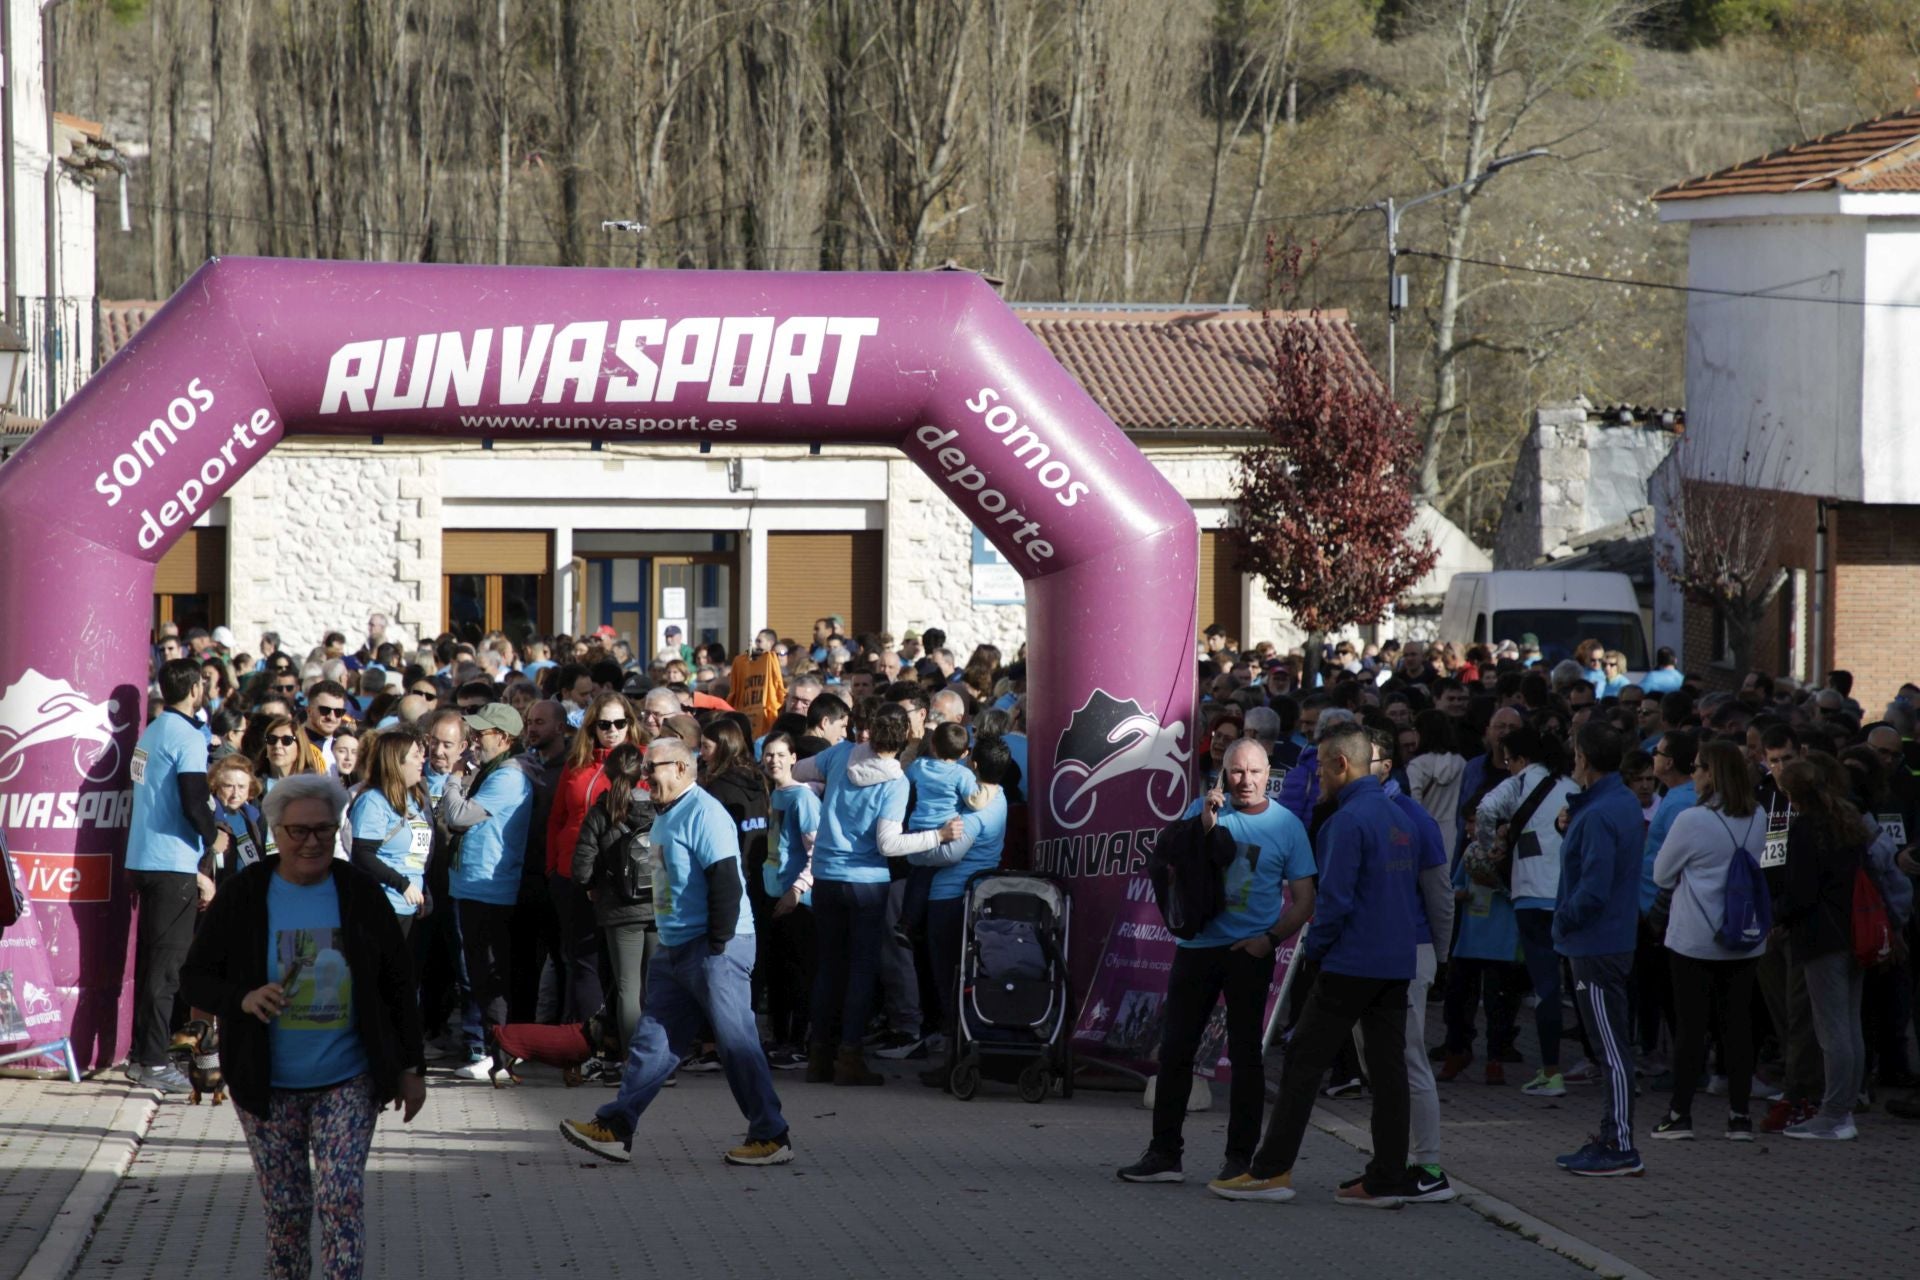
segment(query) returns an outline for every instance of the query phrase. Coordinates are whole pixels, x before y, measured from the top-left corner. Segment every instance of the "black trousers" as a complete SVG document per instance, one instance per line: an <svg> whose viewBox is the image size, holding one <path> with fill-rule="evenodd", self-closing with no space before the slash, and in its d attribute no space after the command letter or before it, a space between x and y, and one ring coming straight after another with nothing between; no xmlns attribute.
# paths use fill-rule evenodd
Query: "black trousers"
<svg viewBox="0 0 1920 1280"><path fill-rule="evenodd" d="M1217 1002L1225 996L1228 1057L1232 1068L1226 1150L1229 1161L1248 1161L1259 1138L1260 1116L1265 1094L1261 1048L1262 1018L1275 964L1272 954L1258 960L1248 953L1221 947L1176 947L1168 979L1153 1119L1152 1148L1176 1156L1183 1151L1182 1128L1191 1091L1195 1056Z"/></svg>
<svg viewBox="0 0 1920 1280"><path fill-rule="evenodd" d="M1316 1101L1320 1079L1357 1024L1361 1028L1373 1099L1371 1126L1373 1157L1365 1169L1364 1185L1371 1194L1389 1194L1402 1185L1406 1176L1410 1115L1409 1091L1404 1054L1409 981L1355 977L1321 970L1287 1049L1281 1085L1264 1141L1252 1160L1250 1172L1257 1178L1272 1177L1293 1167Z"/></svg>
<svg viewBox="0 0 1920 1280"><path fill-rule="evenodd" d="M816 961L815 923L811 906L800 905L777 919L770 916L761 935L764 947L756 966L756 977L764 971L767 1009L774 1042L804 1051L807 1044Z"/></svg>
<svg viewBox="0 0 1920 1280"><path fill-rule="evenodd" d="M198 908L198 884L196 874L137 870L129 873L138 905L135 966L134 1038L130 1060L136 1064L156 1067L168 1064L175 998L178 991L181 968L192 941Z"/></svg>
<svg viewBox="0 0 1920 1280"><path fill-rule="evenodd" d="M543 968L551 960L558 978L564 980L565 972L561 958L559 921L550 897L546 876L523 877L513 913L512 930L515 942L511 958L509 984L509 1019L514 1022L536 1022Z"/></svg>
<svg viewBox="0 0 1920 1280"><path fill-rule="evenodd" d="M1706 1040L1711 1029L1721 1048L1727 1074L1729 1113L1747 1114L1755 1061L1750 1011L1759 959L1716 961L1702 960L1670 952L1666 958L1671 977L1675 1017L1672 1110L1682 1116L1691 1116L1691 1104L1706 1062Z"/></svg>
<svg viewBox="0 0 1920 1280"><path fill-rule="evenodd" d="M509 997L512 975L516 905L487 903L458 898L455 902L472 998L480 1011L483 1041L491 1052L492 1032L509 1021Z"/></svg>

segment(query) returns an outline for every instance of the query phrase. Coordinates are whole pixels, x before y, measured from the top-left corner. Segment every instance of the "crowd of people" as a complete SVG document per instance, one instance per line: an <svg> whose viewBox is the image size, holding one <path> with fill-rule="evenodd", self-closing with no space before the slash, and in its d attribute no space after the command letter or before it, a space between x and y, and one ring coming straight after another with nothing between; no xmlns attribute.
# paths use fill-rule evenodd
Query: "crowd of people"
<svg viewBox="0 0 1920 1280"><path fill-rule="evenodd" d="M593 1118L562 1126L565 1138L615 1162L627 1160L639 1114L681 1071L723 1072L749 1123L748 1140L724 1154L735 1165L779 1164L793 1156L772 1073L843 1087L884 1084L868 1054L926 1062L925 1083L944 1085L962 925L958 901L970 876L1000 865L1020 816L1025 749L1024 661L984 644L958 665L939 631L849 638L839 618L820 618L808 643L762 631L744 653L685 643L675 629L644 663L609 629L585 638L439 640L403 650L376 614L357 653L335 631L302 660L268 633L257 656L237 649L230 632L164 629L155 642L149 722L135 751L133 817L127 864L138 905L135 1030L127 1075L166 1094L193 1089L175 1061L181 1028L219 1023L221 1055L266 1197L275 1274L294 1274L317 1206L329 1273L358 1274L358 1190L376 1110L390 1100L413 1118L430 1062L465 1080L491 1080L515 1065L502 1031L524 1023L577 1025L599 1033L577 1077L619 1089Z"/></svg>
<svg viewBox="0 0 1920 1280"><path fill-rule="evenodd" d="M1453 1198L1438 1159L1438 1083L1508 1084L1508 1067L1532 1068L1518 1087L1528 1097L1563 1098L1571 1085L1597 1085L1600 1127L1585 1146L1556 1160L1570 1174L1631 1177L1645 1171L1639 1141L1693 1139L1701 1097L1725 1097L1725 1138L1746 1142L1762 1131L1815 1142L1856 1139L1855 1111L1879 1102L1895 1117L1920 1119L1913 1060L1915 822L1920 822L1920 686L1908 684L1872 713L1854 700L1851 674L1833 670L1818 687L1748 671L1735 688L1709 690L1660 649L1652 671L1629 679L1622 656L1588 640L1555 662L1529 638L1498 645L1336 643L1310 682L1299 655L1237 646L1215 627L1201 659L1204 825L1232 813L1242 860L1229 869L1224 934L1182 941L1169 983L1162 1084L1190 1066L1197 1027L1173 1011L1225 995L1234 1079L1243 1071L1234 1026L1257 1028L1267 985L1232 976L1306 925L1280 1096L1260 1147L1258 1091L1233 1090L1225 1163L1209 1189L1229 1199L1290 1200L1292 1163L1314 1097L1373 1094L1373 1161L1336 1194L1341 1203L1385 1207ZM1160 1104L1149 1149L1119 1176L1145 1182L1182 1180L1178 1108ZM1530 1063L1516 1045L1516 1025L1528 1005L1536 1034ZM1424 1015L1431 999L1444 1017L1445 1039L1429 1050ZM1642 1090L1659 1100L1650 1123L1635 1119ZM1292 882L1300 866L1315 872L1315 892ZM1359 1026L1365 1072L1348 1033Z"/></svg>
<svg viewBox="0 0 1920 1280"><path fill-rule="evenodd" d="M156 638L149 723L136 749L128 869L139 904L131 1078L168 1094L192 1088L172 1061L177 1029L212 1014L268 1204L276 1259L301 1252L317 1204L327 1256L357 1266L359 1170L378 1107L418 1111L428 1063L477 1081L513 1066L500 1034L515 1023L579 1024L600 1036L578 1075L618 1090L592 1117L562 1125L564 1138L614 1162L628 1159L639 1116L680 1071L723 1071L749 1127L728 1162L773 1165L793 1158L775 1075L846 1088L884 1084L868 1055L925 1061L924 1083L945 1086L967 878L1021 860L1026 828L1025 659L982 644L961 664L938 632L849 636L840 618L821 618L804 642L763 631L739 654L672 633L644 660L611 631L513 642L501 634L401 646L375 614L357 651L336 631L302 658L269 632L249 654L224 627ZM1375 1156L1340 1201L1389 1207L1453 1196L1440 1163L1438 1086L1523 1066L1514 1031L1527 1005L1537 1036L1521 1091L1550 1099L1583 1082L1600 1085L1600 1130L1561 1167L1599 1177L1641 1172L1638 1138L1692 1138L1699 1098L1726 1096L1726 1136L1849 1140L1868 1097L1920 1119L1910 1071L1912 831L1920 818L1919 687L1868 716L1841 671L1817 689L1751 672L1737 691L1708 692L1666 653L1638 680L1597 641L1554 663L1533 647L1335 643L1318 663L1210 630L1201 643L1194 840L1230 836L1224 912L1178 947L1167 994L1152 1142L1128 1181L1178 1181L1193 1056L1222 997L1233 1077L1226 1161L1209 1188L1230 1199L1283 1200L1315 1096L1373 1094ZM1279 947L1301 935L1281 1094L1261 1139L1261 1016ZM1857 937L1864 894L1877 895L1885 945L1868 956ZM1640 1088L1665 1096L1656 1123L1635 1126ZM1428 1004L1445 1022L1444 1042L1428 1052Z"/></svg>

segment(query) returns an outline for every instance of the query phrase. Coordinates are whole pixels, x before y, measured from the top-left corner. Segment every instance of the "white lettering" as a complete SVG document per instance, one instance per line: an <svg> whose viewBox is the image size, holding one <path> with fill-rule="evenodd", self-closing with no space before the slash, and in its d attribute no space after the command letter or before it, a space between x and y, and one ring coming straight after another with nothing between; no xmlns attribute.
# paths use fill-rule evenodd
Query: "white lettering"
<svg viewBox="0 0 1920 1280"><path fill-rule="evenodd" d="M827 333L841 337L827 399L828 405L843 405L847 403L861 339L878 334L878 319L873 317L831 317L826 324Z"/></svg>
<svg viewBox="0 0 1920 1280"><path fill-rule="evenodd" d="M337 413L344 406L356 412L367 412L369 408L369 392L374 388L383 344L377 339L345 344L335 352L331 358L319 410L323 414Z"/></svg>
<svg viewBox="0 0 1920 1280"><path fill-rule="evenodd" d="M607 401L621 403L649 401L653 396L660 367L641 349L647 345L660 345L665 339L666 325L663 319L628 319L620 322L612 354L636 376L632 378L608 377L603 395Z"/></svg>
<svg viewBox="0 0 1920 1280"><path fill-rule="evenodd" d="M482 397L487 360L492 345L493 329L478 329L472 336L471 351L465 350L460 332L446 332L439 335L426 405L433 408L445 407L450 385L456 394L456 403L463 406L477 405Z"/></svg>
<svg viewBox="0 0 1920 1280"><path fill-rule="evenodd" d="M768 365L775 323L771 317L728 317L721 322L715 360L715 369L709 389L709 401L717 403L751 403L759 400ZM742 337L749 339L744 367L736 361ZM741 380L736 384L733 380L735 373L742 373Z"/></svg>
<svg viewBox="0 0 1920 1280"><path fill-rule="evenodd" d="M792 317L781 323L775 333L771 360L761 399L765 403L781 403L786 397L787 388L791 387L793 404L811 404L811 379L818 371L826 333L826 317Z"/></svg>
<svg viewBox="0 0 1920 1280"><path fill-rule="evenodd" d="M410 385L404 394L399 391L398 386L404 355L405 339L389 338L385 344L373 406L374 410L408 410L421 408L425 401L438 335L426 334L416 338L413 358L408 367Z"/></svg>
<svg viewBox="0 0 1920 1280"><path fill-rule="evenodd" d="M559 403L564 395L566 382L575 383L574 403L588 403L594 399L608 326L606 321L582 321L568 324L559 333L555 341L548 374L541 398L543 403Z"/></svg>

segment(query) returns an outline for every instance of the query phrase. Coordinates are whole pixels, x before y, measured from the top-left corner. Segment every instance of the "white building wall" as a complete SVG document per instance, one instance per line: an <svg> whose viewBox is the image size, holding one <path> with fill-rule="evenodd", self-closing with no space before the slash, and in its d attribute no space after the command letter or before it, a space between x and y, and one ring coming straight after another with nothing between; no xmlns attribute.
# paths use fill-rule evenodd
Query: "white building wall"
<svg viewBox="0 0 1920 1280"><path fill-rule="evenodd" d="M1868 503L1905 504L1920 502L1920 418L1915 409L1920 401L1920 309L1912 304L1920 295L1920 216L1854 219L1866 225L1864 278L1868 298L1904 300L1905 306L1855 308L1862 331L1862 359L1856 382L1860 389L1860 443L1863 478L1862 498Z"/></svg>
<svg viewBox="0 0 1920 1280"><path fill-rule="evenodd" d="M1890 309L1838 304L1843 300L1902 295L1901 280L1920 260L1902 256L1920 241L1907 237L1872 256L1877 269L1869 270L1867 217L1828 215L1695 221L1690 232L1689 283L1696 288L1831 298L1835 305L1694 293L1688 299L1686 375L1689 446L1683 452L1690 473L1829 497L1865 501L1868 480L1862 454L1863 333L1868 325L1887 333ZM1920 434L1896 441L1890 422L1872 425L1865 438L1877 441L1873 484L1913 495L1874 501L1920 501ZM1742 466L1741 457L1763 424L1774 451ZM1882 367L1869 370L1869 379L1896 380L1920 393L1920 376ZM1885 366L1885 342L1875 340L1876 364ZM1906 474L1885 474L1896 461Z"/></svg>

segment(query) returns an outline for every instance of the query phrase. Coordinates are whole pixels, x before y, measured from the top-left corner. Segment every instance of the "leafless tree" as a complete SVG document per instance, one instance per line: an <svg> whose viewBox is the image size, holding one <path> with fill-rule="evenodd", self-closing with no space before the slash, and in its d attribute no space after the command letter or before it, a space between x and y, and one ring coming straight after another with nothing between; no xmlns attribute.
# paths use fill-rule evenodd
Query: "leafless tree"
<svg viewBox="0 0 1920 1280"><path fill-rule="evenodd" d="M1796 464L1783 437L1765 421L1755 421L1739 439L1719 448L1697 434L1684 435L1656 476L1663 510L1662 527L1655 531L1655 556L1661 570L1681 591L1689 603L1711 609L1724 626L1727 645L1735 670L1744 672L1752 668L1758 631L1770 607L1790 577L1781 560L1779 495L1794 490L1808 472Z"/></svg>

